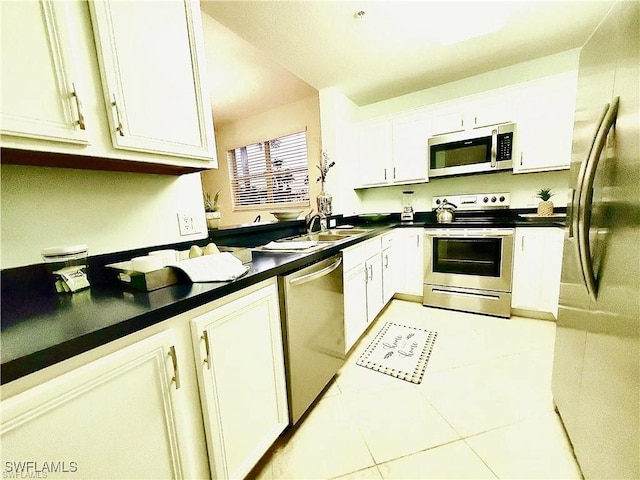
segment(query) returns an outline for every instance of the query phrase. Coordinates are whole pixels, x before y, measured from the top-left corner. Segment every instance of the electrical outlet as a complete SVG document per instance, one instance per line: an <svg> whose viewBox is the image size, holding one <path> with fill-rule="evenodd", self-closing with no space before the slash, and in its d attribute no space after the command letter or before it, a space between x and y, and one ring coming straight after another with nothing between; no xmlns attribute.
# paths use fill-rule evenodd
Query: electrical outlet
<svg viewBox="0 0 640 480"><path fill-rule="evenodd" d="M179 231L181 236L186 236L195 234L200 233L200 229L198 227L194 217L190 212L186 212L182 211L177 213Z"/></svg>

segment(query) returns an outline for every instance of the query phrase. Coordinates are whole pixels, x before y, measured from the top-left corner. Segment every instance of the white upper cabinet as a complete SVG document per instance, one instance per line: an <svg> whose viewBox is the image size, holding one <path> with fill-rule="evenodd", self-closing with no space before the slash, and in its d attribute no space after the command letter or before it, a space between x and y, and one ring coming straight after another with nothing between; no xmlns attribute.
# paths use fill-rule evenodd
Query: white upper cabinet
<svg viewBox="0 0 640 480"><path fill-rule="evenodd" d="M465 130L465 124L464 120L465 116L465 110L463 105L454 105L456 106L440 107L433 111L431 127L431 131L432 135L437 135L458 132Z"/></svg>
<svg viewBox="0 0 640 480"><path fill-rule="evenodd" d="M427 160L428 148L427 144L430 130L430 122L425 113L421 113L361 123L359 130L360 174L360 186L376 186L396 184L403 184L427 181Z"/></svg>
<svg viewBox="0 0 640 480"><path fill-rule="evenodd" d="M367 186L384 185L390 183L391 173L389 170L392 152L392 136L391 123L388 119L383 121L368 122L361 124L359 130L360 182L362 186Z"/></svg>
<svg viewBox="0 0 640 480"><path fill-rule="evenodd" d="M1 3L2 65L0 128L3 163L27 164L177 174L217 167L212 111L206 83L203 35L199 2L192 0L140 1L26 0Z"/></svg>
<svg viewBox="0 0 640 480"><path fill-rule="evenodd" d="M430 134L429 117L424 114L416 114L392 120L392 147L393 153L392 182L399 183L422 182L427 181L428 139Z"/></svg>
<svg viewBox="0 0 640 480"><path fill-rule="evenodd" d="M3 2L0 7L2 80L1 84L0 130L3 135L17 136L61 142L87 144L86 126L82 108L83 95L86 91L78 74L78 66L72 52L67 7L67 3L48 0L39 1Z"/></svg>
<svg viewBox="0 0 640 480"><path fill-rule="evenodd" d="M489 94L481 94L450 102L435 105L432 112L431 135L438 135L459 132L513 121L513 98L509 88L493 91Z"/></svg>
<svg viewBox="0 0 640 480"><path fill-rule="evenodd" d="M90 3L104 95L114 147L153 153L162 153L211 160L216 156L210 102L206 89L201 80L203 68L202 29L198 2L173 0L160 2L137 2L103 1Z"/></svg>
<svg viewBox="0 0 640 480"><path fill-rule="evenodd" d="M566 169L570 166L577 81L577 72L569 72L533 81L521 87L515 100L515 115L517 124L516 145L516 153L514 157L514 173L522 173Z"/></svg>
<svg viewBox="0 0 640 480"><path fill-rule="evenodd" d="M475 101L471 104L471 108L467 122L473 128L479 128L513 121L513 100L512 95L508 89L501 90L487 98L483 98Z"/></svg>

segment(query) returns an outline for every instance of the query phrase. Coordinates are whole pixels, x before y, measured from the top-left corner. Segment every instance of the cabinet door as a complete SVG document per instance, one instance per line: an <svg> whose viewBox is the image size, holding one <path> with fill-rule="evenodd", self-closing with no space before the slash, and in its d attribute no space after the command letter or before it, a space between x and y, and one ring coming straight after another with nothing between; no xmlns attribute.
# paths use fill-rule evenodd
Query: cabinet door
<svg viewBox="0 0 640 480"><path fill-rule="evenodd" d="M550 313L557 317L563 244L563 230L558 228L531 227L533 228L517 228L515 233L512 296L512 307L540 312Z"/></svg>
<svg viewBox="0 0 640 480"><path fill-rule="evenodd" d="M123 2L115 0L90 2L93 25L106 105L114 148L168 154L206 160L215 162L215 148L211 108L206 86L203 82L205 72L199 3L189 0L170 0L159 2Z"/></svg>
<svg viewBox="0 0 640 480"><path fill-rule="evenodd" d="M32 472L17 463L27 460L35 462L40 470L46 463L66 474L66 477L118 479L145 478L183 478L183 470L179 440L187 435L180 421L184 400L181 388L179 371L173 364L175 354L173 331L167 330L21 393L2 402L2 421L0 432L2 443L2 461L4 472L10 470L18 474L17 478L26 478Z"/></svg>
<svg viewBox="0 0 640 480"><path fill-rule="evenodd" d="M366 297L367 299L367 322L369 323L373 321L384 306L383 297L383 272L381 255L380 252L366 260L365 266L367 271Z"/></svg>
<svg viewBox="0 0 640 480"><path fill-rule="evenodd" d="M540 307L539 303L541 295L541 279L543 274L544 252L544 241L538 228L525 229L520 228L515 230L512 293L512 307L538 311Z"/></svg>
<svg viewBox="0 0 640 480"><path fill-rule="evenodd" d="M358 340L367 327L367 280L368 272L363 263L344 273L343 279L344 291L345 353L347 353Z"/></svg>
<svg viewBox="0 0 640 480"><path fill-rule="evenodd" d="M534 82L524 87L519 93L515 102L515 112L517 123L516 141L518 145L514 159L513 173L520 173L564 169L570 166L577 78L575 73L567 73Z"/></svg>
<svg viewBox="0 0 640 480"><path fill-rule="evenodd" d="M378 122L366 123L360 126L359 133L360 175L360 181L362 186L381 185L389 183L392 178L392 172L389 171L391 162L392 148L391 123L388 121L380 121Z"/></svg>
<svg viewBox="0 0 640 480"><path fill-rule="evenodd" d="M192 320L193 343L196 349L197 370L211 469L215 478L244 478L288 424L287 399L282 340L277 289L275 285L270 285L215 309Z"/></svg>
<svg viewBox="0 0 640 480"><path fill-rule="evenodd" d="M382 251L383 284L383 304L385 305L393 296L396 291L397 277L396 270L397 272L397 261L394 248L393 247L389 247Z"/></svg>
<svg viewBox="0 0 640 480"><path fill-rule="evenodd" d="M459 132L465 130L465 118L466 114L465 107L461 105L457 105L440 108L432 112L431 131L431 135L439 135L449 133Z"/></svg>
<svg viewBox="0 0 640 480"><path fill-rule="evenodd" d="M513 101L510 93L495 93L489 98L478 100L472 103L470 115L470 122L474 128L477 128L505 123L513 121Z"/></svg>
<svg viewBox="0 0 640 480"><path fill-rule="evenodd" d="M84 90L78 78L76 65L72 53L70 31L65 2L56 2L49 0L3 2L1 8L1 60L3 72L1 87L1 110L0 114L1 134L83 144L87 143L87 139L81 101Z"/></svg>
<svg viewBox="0 0 640 480"><path fill-rule="evenodd" d="M410 182L423 182L427 180L428 140L430 133L430 125L429 118L424 115L416 115L414 116L398 119L394 119L392 124L393 144L393 182L397 183Z"/></svg>
<svg viewBox="0 0 640 480"><path fill-rule="evenodd" d="M423 296L424 272L424 262L423 241L424 230L421 228L404 228L398 230L400 245L402 256L400 260L402 267L402 275L398 290L401 293L412 295Z"/></svg>

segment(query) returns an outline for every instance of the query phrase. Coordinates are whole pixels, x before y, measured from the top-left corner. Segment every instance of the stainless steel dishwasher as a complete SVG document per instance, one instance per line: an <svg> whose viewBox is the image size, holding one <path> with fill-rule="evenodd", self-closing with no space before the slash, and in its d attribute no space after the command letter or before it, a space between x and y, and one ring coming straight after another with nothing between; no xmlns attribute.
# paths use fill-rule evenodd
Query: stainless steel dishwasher
<svg viewBox="0 0 640 480"><path fill-rule="evenodd" d="M344 363L345 355L342 257L338 255L311 265L288 275L279 277L280 301L284 338L290 420L295 424L327 385Z"/></svg>

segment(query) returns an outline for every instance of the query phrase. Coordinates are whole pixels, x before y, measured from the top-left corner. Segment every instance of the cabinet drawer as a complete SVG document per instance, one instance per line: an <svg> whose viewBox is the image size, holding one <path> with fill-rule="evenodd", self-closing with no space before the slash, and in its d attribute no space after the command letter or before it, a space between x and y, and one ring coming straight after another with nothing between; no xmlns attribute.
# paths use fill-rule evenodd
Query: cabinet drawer
<svg viewBox="0 0 640 480"><path fill-rule="evenodd" d="M343 268L345 272L350 269L364 262L369 258L377 253L380 253L381 249L381 235L354 246L347 248L342 252L343 258Z"/></svg>
<svg viewBox="0 0 640 480"><path fill-rule="evenodd" d="M396 235L395 232L391 232L381 235L381 249L383 250L392 246L395 240Z"/></svg>

